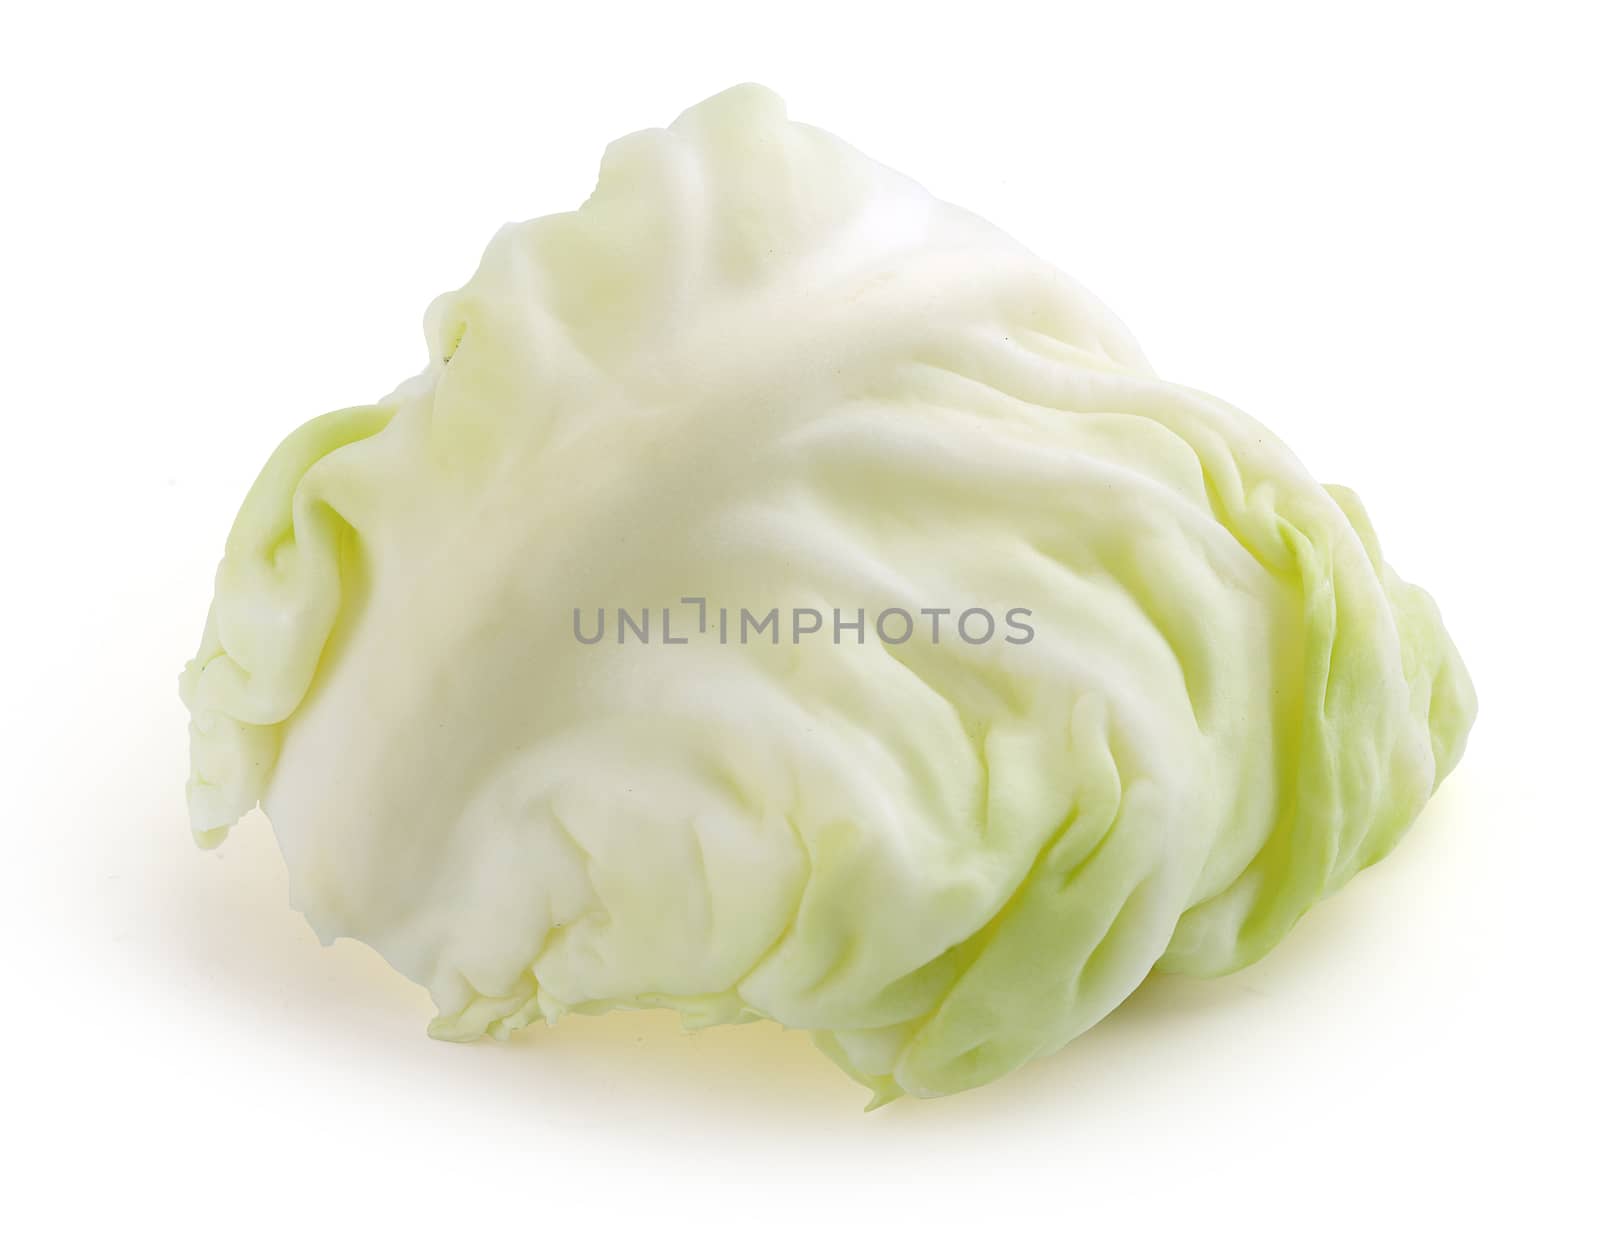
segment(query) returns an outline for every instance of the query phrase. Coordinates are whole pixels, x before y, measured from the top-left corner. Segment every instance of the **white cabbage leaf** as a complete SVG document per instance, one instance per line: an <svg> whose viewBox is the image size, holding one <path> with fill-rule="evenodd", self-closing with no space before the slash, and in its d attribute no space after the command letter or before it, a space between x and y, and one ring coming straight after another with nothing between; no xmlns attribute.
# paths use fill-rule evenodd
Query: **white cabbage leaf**
<svg viewBox="0 0 1600 1242"><path fill-rule="evenodd" d="M1475 708L1471 684L1428 596L1390 571L1356 497L1318 483L1269 431L1219 400L1157 378L1125 329L1096 299L996 230L816 129L791 122L773 94L747 85L611 146L582 209L502 229L470 282L428 309L429 366L375 405L324 415L289 436L250 491L228 541L201 647L180 682L192 719L191 825L207 845L259 802L279 837L296 903L323 938L358 937L434 996L434 1035L460 1040L610 1007L672 1006L692 1025L766 1018L800 1029L880 1100L971 1088L1063 1045L1117 1007L1153 969L1208 976L1242 967L1274 945L1312 904L1391 849L1462 751ZM969 641L955 626L970 608L997 619L993 641ZM738 618L777 608L778 624L742 642Z"/></svg>

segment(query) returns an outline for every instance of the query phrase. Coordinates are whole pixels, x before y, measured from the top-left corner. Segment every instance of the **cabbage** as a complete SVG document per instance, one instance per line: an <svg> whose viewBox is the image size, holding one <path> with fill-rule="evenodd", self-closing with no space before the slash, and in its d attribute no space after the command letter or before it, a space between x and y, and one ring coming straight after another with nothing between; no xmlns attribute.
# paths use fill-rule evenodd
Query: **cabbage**
<svg viewBox="0 0 1600 1242"><path fill-rule="evenodd" d="M1000 233L786 113L773 94L746 85L608 148L594 194L580 210L502 229L470 282L427 311L428 368L375 405L331 413L294 432L268 461L230 533L201 647L180 682L192 719L191 826L208 846L259 802L277 832L297 905L323 938L359 937L434 996L433 1035L458 1041L611 1007L672 1007L691 1025L766 1018L800 1029L879 1100L973 1088L1064 1044L1108 1014L1154 969L1206 976L1241 968L1273 946L1312 904L1389 851L1460 756L1476 705L1468 678L1429 597L1390 570L1356 496L1321 486L1265 428L1214 398L1158 379L1123 326L1087 293Z"/></svg>

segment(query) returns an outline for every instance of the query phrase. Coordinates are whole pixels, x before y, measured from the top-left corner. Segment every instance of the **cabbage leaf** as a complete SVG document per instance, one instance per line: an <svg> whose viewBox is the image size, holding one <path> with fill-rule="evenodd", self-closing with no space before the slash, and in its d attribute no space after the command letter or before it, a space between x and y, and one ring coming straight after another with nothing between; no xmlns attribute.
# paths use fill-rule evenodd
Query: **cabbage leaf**
<svg viewBox="0 0 1600 1242"><path fill-rule="evenodd" d="M1390 850L1461 754L1476 702L1431 599L1391 571L1355 495L1316 483L1285 446L1243 412L1155 375L1126 329L1091 295L993 228L817 130L789 121L777 97L746 85L608 148L594 195L578 210L503 228L470 281L427 311L428 367L378 403L317 418L287 438L250 491L228 541L201 647L180 681L192 718L191 826L207 845L259 802L280 840L296 903L323 938L359 937L434 996L433 1035L461 1040L611 1007L671 1006L691 1025L766 1018L801 1029L879 1101L969 1089L1062 1046L1114 1009L1153 969L1210 976L1253 962L1313 904ZM772 629L721 637L723 610L766 618ZM992 640L970 642L958 625L972 608L998 620Z"/></svg>

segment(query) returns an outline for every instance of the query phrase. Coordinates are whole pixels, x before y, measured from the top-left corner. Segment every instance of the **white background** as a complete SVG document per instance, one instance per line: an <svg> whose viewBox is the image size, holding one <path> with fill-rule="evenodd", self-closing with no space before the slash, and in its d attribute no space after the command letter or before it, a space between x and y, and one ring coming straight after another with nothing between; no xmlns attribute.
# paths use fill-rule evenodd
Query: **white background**
<svg viewBox="0 0 1600 1242"><path fill-rule="evenodd" d="M28 5L7 18L2 64L5 609L4 1098L10 1237L149 1225L165 1236L574 1236L589 1232L855 1236L870 1228L937 1236L1378 1236L1515 1226L1527 1237L1594 1236L1596 769L1595 447L1597 342L1596 39L1584 5L1261 6L981 5L481 5ZM253 474L282 435L315 413L376 398L424 362L419 317L432 295L465 281L495 226L580 203L606 143L746 78L777 88L792 110L1013 232L1109 301L1166 376L1213 391L1271 424L1323 478L1358 488L1399 571L1432 590L1477 682L1482 712L1463 764L1395 855L1310 916L1264 963L1222 982L1158 980L1069 1050L970 1095L861 1114L864 1096L795 1034L757 1026L683 1036L663 1014L577 1019L503 1047L430 1043L426 998L357 944L322 949L286 903L284 870L259 815L215 855L189 843L182 798L187 743L175 676L197 641L224 532Z"/></svg>

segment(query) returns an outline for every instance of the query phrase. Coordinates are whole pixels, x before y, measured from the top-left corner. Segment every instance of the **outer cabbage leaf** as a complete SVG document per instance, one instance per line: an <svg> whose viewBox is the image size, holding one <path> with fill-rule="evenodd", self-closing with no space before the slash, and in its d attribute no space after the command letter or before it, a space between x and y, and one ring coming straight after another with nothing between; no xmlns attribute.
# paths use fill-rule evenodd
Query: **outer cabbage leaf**
<svg viewBox="0 0 1600 1242"><path fill-rule="evenodd" d="M324 938L357 936L431 991L441 1011L432 1033L458 1040L612 1006L672 1006L695 1024L765 1017L802 1029L880 1100L968 1089L1063 1045L1119 1004L1152 969L1215 975L1255 960L1314 903L1389 850L1460 755L1475 707L1470 683L1428 597L1390 571L1355 496L1319 485L1264 427L1212 397L1158 379L1125 329L1090 295L1000 233L817 130L790 122L771 93L741 86L607 150L596 192L580 210L502 229L472 280L428 310L429 367L377 405L319 418L288 438L252 489L229 540L201 650L181 679L192 721L192 827L209 844L259 800L279 836L297 904ZM865 632L772 643L574 641L573 610L676 607L685 595L735 607L861 611L1029 607L1034 641L971 643L919 630L901 645Z"/></svg>

